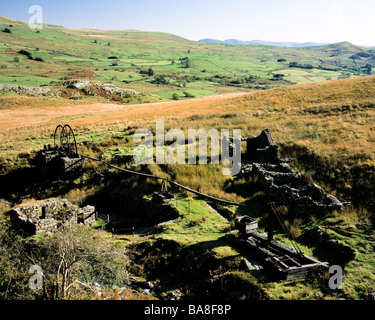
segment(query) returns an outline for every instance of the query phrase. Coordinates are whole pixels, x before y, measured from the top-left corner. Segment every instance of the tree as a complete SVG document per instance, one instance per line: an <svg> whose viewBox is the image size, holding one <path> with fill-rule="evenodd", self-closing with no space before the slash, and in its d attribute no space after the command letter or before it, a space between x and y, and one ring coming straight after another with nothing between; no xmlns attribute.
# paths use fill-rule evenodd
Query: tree
<svg viewBox="0 0 375 320"><path fill-rule="evenodd" d="M88 287L92 290L92 285L95 279L100 279L110 285L127 282L127 278L125 266L125 257L123 253L108 246L104 238L100 236L99 232L91 229L87 226L79 224L67 224L59 229L52 239L50 239L44 244L48 261L43 269L54 273L53 285L56 289L54 298L64 298L75 285Z"/></svg>
<svg viewBox="0 0 375 320"><path fill-rule="evenodd" d="M148 70L148 75L150 76L154 76L155 73L153 69L150 67Z"/></svg>
<svg viewBox="0 0 375 320"><path fill-rule="evenodd" d="M172 98L174 100L179 100L179 96L175 93L173 93Z"/></svg>
<svg viewBox="0 0 375 320"><path fill-rule="evenodd" d="M188 57L185 61L185 68L190 68L191 67L191 63Z"/></svg>
<svg viewBox="0 0 375 320"><path fill-rule="evenodd" d="M372 71L372 65L370 64L366 64L366 67L367 71L366 69L367 74L371 75Z"/></svg>
<svg viewBox="0 0 375 320"><path fill-rule="evenodd" d="M34 295L30 290L26 290L29 277L28 269L31 265L26 253L25 242L19 234L16 234L3 214L0 212L0 300L13 300L20 299L22 300L35 299Z"/></svg>

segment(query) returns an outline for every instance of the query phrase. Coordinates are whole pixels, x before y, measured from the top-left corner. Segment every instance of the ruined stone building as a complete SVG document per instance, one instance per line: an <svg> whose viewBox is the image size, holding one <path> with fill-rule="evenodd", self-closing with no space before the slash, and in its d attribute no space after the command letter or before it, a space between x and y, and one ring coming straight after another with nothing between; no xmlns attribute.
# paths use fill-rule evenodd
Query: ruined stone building
<svg viewBox="0 0 375 320"><path fill-rule="evenodd" d="M272 201L279 205L285 205L290 210L297 215L305 215L314 214L317 216L326 214L335 210L339 210L343 207L343 203L333 196L324 191L321 187L315 184L306 185L301 174L296 171L288 164L286 160L280 159L278 153L278 147L275 143L269 130L265 128L259 136L242 139L247 142L247 149L246 156L252 163L251 167L243 166L243 173L249 174L263 186L266 192Z"/></svg>
<svg viewBox="0 0 375 320"><path fill-rule="evenodd" d="M95 208L92 206L86 206L82 208L72 204L66 199L52 199L47 201L13 209L8 212L12 224L17 228L25 231L29 235L41 233L51 233L55 232L63 225L69 223L81 223L89 225L95 225Z"/></svg>

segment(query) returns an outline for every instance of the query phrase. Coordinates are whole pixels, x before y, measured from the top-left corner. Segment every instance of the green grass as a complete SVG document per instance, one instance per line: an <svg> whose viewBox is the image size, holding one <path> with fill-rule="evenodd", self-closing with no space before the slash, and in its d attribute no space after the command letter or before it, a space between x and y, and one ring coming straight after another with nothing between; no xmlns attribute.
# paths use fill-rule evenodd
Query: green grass
<svg viewBox="0 0 375 320"><path fill-rule="evenodd" d="M193 198L187 198L177 193L177 200L172 200L172 205L177 208L181 216L176 222L163 226L163 232L159 237L163 239L167 239L181 242L187 244L193 244L205 241L210 241L217 240L225 235L228 230L229 232L230 223L217 214L204 200Z"/></svg>
<svg viewBox="0 0 375 320"><path fill-rule="evenodd" d="M40 77L36 76L8 76L0 75L0 83L4 83L11 84L29 86L37 87L50 84L51 81L56 81L56 79Z"/></svg>

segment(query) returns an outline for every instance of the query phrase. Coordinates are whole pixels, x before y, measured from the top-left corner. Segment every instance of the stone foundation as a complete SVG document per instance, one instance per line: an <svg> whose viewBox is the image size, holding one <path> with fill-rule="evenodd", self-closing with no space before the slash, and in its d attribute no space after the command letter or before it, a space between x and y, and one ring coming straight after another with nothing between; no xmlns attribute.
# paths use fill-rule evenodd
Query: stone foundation
<svg viewBox="0 0 375 320"><path fill-rule="evenodd" d="M52 233L57 231L59 227L69 222L76 223L81 223L89 225L95 225L95 208L92 206L88 206L81 208L72 204L66 199L54 199L48 201L23 207L12 209L8 214L13 225L31 235L41 233Z"/></svg>

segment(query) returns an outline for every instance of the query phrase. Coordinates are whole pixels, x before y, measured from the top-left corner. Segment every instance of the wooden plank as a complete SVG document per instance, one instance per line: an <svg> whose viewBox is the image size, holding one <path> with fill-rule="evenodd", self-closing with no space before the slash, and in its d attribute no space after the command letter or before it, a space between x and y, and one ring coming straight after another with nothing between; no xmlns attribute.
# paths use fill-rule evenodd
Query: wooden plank
<svg viewBox="0 0 375 320"><path fill-rule="evenodd" d="M285 257L290 261L295 264L299 267L300 267L303 265L301 264L294 259L287 255Z"/></svg>

